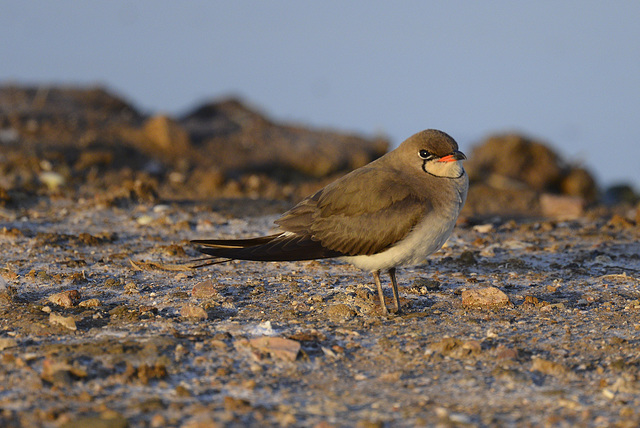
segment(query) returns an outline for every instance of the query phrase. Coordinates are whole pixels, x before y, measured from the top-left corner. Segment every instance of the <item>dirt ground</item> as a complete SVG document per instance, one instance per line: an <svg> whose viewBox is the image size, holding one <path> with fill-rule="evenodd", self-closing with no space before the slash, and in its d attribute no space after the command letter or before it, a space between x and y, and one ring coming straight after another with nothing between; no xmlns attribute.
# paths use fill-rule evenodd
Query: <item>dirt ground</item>
<svg viewBox="0 0 640 428"><path fill-rule="evenodd" d="M103 88L0 86L0 423L1 427L207 427L282 426L286 427L507 426L640 426L640 204L629 185L602 192L589 172L560 158L547 145L520 135L496 135L466 154L471 186L463 217L446 246L423 265L398 270L403 313L383 317L371 274L333 260L287 263L230 262L197 269L190 268L199 256L190 239L251 237L269 232L277 215L336 177L383 154L390 144L382 137L363 137L279 122L233 99L208 102L181 117L148 116ZM544 220L542 216L572 215L575 220ZM388 304L392 293L385 282Z"/></svg>
<svg viewBox="0 0 640 428"><path fill-rule="evenodd" d="M317 427L440 426L636 426L640 425L640 228L622 217L595 212L573 221L490 219L482 222L462 221L445 247L420 266L398 269L403 314L382 317L371 275L333 260L290 263L233 262L192 270L185 263L200 256L188 241L195 238L252 236L269 231L276 216L287 208L283 203L235 198L206 203L180 202L106 204L98 199L42 196L28 204L0 207L0 362L0 426L109 427L313 426ZM477 290L493 290L499 298L473 303L470 299Z"/></svg>

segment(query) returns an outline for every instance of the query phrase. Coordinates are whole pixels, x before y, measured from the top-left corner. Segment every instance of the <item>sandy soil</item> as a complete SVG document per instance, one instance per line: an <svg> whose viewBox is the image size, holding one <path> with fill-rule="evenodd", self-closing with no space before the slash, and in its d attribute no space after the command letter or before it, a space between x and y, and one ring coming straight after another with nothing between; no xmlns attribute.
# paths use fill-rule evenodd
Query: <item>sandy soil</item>
<svg viewBox="0 0 640 428"><path fill-rule="evenodd" d="M618 217L592 215L573 221L495 219L478 224L459 224L448 244L424 265L398 270L404 314L382 317L371 275L333 260L290 263L234 262L193 270L183 263L200 256L187 241L194 238L251 236L269 231L283 203L241 199L202 203L123 204L119 207L90 200L43 196L20 208L0 207L0 313L0 426L154 426L361 426L638 426L640 419L640 229ZM510 302L481 301L478 307L468 302L474 290L503 291Z"/></svg>

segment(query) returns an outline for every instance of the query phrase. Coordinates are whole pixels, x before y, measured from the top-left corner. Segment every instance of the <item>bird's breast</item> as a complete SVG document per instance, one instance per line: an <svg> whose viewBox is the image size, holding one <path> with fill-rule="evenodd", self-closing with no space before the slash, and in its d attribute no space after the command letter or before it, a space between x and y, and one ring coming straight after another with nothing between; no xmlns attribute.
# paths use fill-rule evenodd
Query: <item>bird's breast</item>
<svg viewBox="0 0 640 428"><path fill-rule="evenodd" d="M407 236L386 250L376 254L344 257L343 259L362 269L370 271L381 270L403 265L413 265L423 263L428 256L442 247L450 235L456 222L457 213L432 213L426 217L411 230Z"/></svg>

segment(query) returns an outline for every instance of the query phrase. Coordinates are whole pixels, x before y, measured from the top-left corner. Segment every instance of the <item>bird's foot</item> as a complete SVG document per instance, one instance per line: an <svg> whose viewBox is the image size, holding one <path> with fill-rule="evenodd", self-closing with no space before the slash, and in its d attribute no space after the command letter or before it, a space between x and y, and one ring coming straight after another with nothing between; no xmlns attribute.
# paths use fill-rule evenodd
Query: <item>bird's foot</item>
<svg viewBox="0 0 640 428"><path fill-rule="evenodd" d="M401 315L402 313L401 309L396 307L392 308L388 308L386 304L382 304L381 307L383 315L389 316L390 315Z"/></svg>

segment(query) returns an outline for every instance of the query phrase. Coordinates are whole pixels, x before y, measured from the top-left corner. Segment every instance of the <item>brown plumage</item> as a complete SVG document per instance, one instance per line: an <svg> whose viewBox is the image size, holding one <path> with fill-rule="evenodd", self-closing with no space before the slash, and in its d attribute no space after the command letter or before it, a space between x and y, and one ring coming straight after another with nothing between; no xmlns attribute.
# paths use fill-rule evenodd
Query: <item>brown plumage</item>
<svg viewBox="0 0 640 428"><path fill-rule="evenodd" d="M414 135L401 144L398 148L373 162L346 175L310 196L282 215L276 222L283 232L258 238L234 240L195 240L191 242L204 246L199 250L215 258L266 261L289 261L339 257L374 273L383 309L386 313L379 276L380 269L388 269L391 276L396 310L400 310L395 277L395 266L418 263L442 245L448 237L466 197L468 181L460 161L465 158L452 138L441 131L427 130Z"/></svg>

